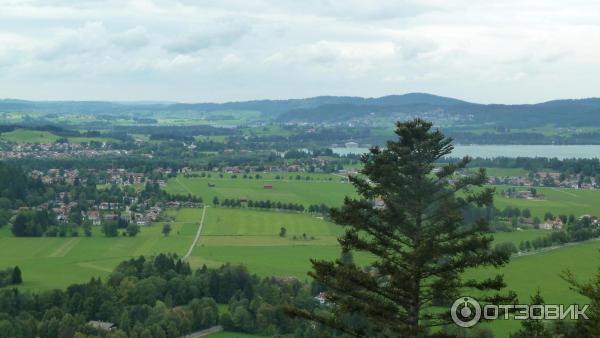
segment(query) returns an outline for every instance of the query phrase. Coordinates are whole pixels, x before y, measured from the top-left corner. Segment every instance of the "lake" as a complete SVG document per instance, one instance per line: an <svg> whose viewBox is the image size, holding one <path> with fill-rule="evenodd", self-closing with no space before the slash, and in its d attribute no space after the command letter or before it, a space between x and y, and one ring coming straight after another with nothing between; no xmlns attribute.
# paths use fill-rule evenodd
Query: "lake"
<svg viewBox="0 0 600 338"><path fill-rule="evenodd" d="M555 157L560 159L569 158L600 158L600 145L456 145L451 157L462 157L466 156L486 158L503 157L515 158L516 157L546 157L551 158ZM367 152L368 148L331 148L333 152L340 155L355 154L361 154Z"/></svg>

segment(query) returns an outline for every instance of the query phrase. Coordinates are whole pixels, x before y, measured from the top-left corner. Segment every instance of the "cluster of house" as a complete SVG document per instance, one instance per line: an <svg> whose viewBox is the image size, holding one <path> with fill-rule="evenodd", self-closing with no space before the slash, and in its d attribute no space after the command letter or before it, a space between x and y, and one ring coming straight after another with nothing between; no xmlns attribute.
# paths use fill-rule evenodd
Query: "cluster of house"
<svg viewBox="0 0 600 338"><path fill-rule="evenodd" d="M533 185L527 177L513 176L515 177L507 177L489 176L488 179L488 184L497 185L502 185L525 186L531 186Z"/></svg>
<svg viewBox="0 0 600 338"><path fill-rule="evenodd" d="M47 184L62 183L66 183L73 184L76 180L80 178L79 170L75 169L60 169L52 168L54 169L49 169L45 172L34 170L30 172L30 176L34 178L40 178L43 184Z"/></svg>
<svg viewBox="0 0 600 338"><path fill-rule="evenodd" d="M343 169L338 171L339 174L345 176L350 177L354 177L358 175L358 170L354 168L349 168L351 169Z"/></svg>
<svg viewBox="0 0 600 338"><path fill-rule="evenodd" d="M564 224L560 217L556 217L554 218L550 218L546 219L544 223L539 225L540 229L549 230L559 230L563 228ZM587 214L581 216L580 219L588 218L589 219L591 224L595 226L600 226L600 224L597 216Z"/></svg>
<svg viewBox="0 0 600 338"><path fill-rule="evenodd" d="M115 212L116 208L109 211L102 212L99 210L90 210L85 215L86 219L96 225L101 225L102 220L111 221L122 219L128 222L133 222L138 225L147 225L158 220L162 211L161 207L153 206L142 212L134 212L129 209L129 207L125 207L125 210L119 212ZM99 208L103 211L105 209Z"/></svg>
<svg viewBox="0 0 600 338"><path fill-rule="evenodd" d="M83 144L55 143L26 143L24 144L15 144L10 147L10 149L0 151L0 159L11 159L32 158L45 159L82 158L91 158L110 155L112 156L127 155L127 150L109 149L99 149L91 148Z"/></svg>
<svg viewBox="0 0 600 338"><path fill-rule="evenodd" d="M109 184L115 184L121 186L136 185L149 183L153 184L155 183L162 187L167 184L166 180L160 179L153 180L145 176L147 174L135 172L131 172L126 169L122 168L114 168L112 169L107 169L106 171L108 175L107 179L100 180L100 183ZM170 173L170 169L160 168L156 168L154 171L161 174L165 174Z"/></svg>
<svg viewBox="0 0 600 338"><path fill-rule="evenodd" d="M81 211L82 218L89 221L94 225L101 225L103 220L110 221L121 219L141 225L145 225L157 221L160 216L162 209L158 206L148 207L147 203L142 203L142 206L146 209L142 212L133 212L129 207L123 203L109 202L102 202L97 204L92 200L88 200L87 203L92 206L87 212ZM69 202L63 202L70 200L70 193L66 192L60 192L57 199L53 203L54 207L52 209L56 216L57 221L62 224L68 224L71 210L79 205L78 202L73 201ZM49 209L49 204L45 203L39 206L40 209ZM131 203L137 203L137 198L132 198Z"/></svg>
<svg viewBox="0 0 600 338"><path fill-rule="evenodd" d="M594 189L598 187L593 177L588 180L582 180L580 175L565 176L557 172L540 172L531 179L529 177L517 176L506 177L494 176L488 177L488 184L501 185L526 186L528 187L533 186L547 186L549 185L558 187L580 189Z"/></svg>
<svg viewBox="0 0 600 338"><path fill-rule="evenodd" d="M546 197L543 193L539 193L534 190L530 189L526 189L528 190L507 190L503 192L504 197L511 198L515 198L533 200L542 200Z"/></svg>
<svg viewBox="0 0 600 338"><path fill-rule="evenodd" d="M544 223L539 225L540 229L549 230L557 230L562 229L563 225L563 223L559 216L555 218L550 218L546 219Z"/></svg>

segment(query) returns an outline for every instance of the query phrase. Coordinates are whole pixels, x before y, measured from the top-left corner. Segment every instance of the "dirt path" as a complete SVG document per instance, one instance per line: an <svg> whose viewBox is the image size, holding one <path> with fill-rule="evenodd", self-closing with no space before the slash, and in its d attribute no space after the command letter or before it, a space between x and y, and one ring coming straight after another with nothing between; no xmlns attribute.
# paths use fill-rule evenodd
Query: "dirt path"
<svg viewBox="0 0 600 338"><path fill-rule="evenodd" d="M204 221L207 205L204 205L200 222L193 242L190 247L186 254L183 257L184 260L187 260L191 254L198 241L199 240Z"/></svg>

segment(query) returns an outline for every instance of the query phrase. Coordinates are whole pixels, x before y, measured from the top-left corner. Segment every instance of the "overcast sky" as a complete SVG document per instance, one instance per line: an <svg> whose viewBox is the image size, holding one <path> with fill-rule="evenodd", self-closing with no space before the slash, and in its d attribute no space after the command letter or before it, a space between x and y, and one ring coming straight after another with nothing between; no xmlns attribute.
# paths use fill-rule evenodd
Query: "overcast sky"
<svg viewBox="0 0 600 338"><path fill-rule="evenodd" d="M379 96L412 92L425 92L479 102L526 103L552 99L600 96L600 1L502 0L426 0L422 1L352 0L224 0L202 1L149 0L129 1L61 0L29 1L0 0L0 97L34 99L186 101L191 102L242 100L265 98L295 98L322 95Z"/></svg>

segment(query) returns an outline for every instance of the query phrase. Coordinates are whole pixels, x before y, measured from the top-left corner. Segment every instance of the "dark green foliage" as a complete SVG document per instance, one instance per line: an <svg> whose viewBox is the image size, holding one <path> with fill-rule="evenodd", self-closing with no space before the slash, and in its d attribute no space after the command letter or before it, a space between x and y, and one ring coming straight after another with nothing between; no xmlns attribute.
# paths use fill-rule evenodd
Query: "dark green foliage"
<svg viewBox="0 0 600 338"><path fill-rule="evenodd" d="M8 268L4 270L0 270L0 288L3 287L11 285L17 285L22 283L23 282L22 278L22 274L20 269L17 265L13 268Z"/></svg>
<svg viewBox="0 0 600 338"><path fill-rule="evenodd" d="M135 237L140 231L140 226L134 223L130 223L126 228L126 232L129 237Z"/></svg>
<svg viewBox="0 0 600 338"><path fill-rule="evenodd" d="M480 281L463 279L462 274L466 269L484 266L502 266L510 257L506 252L490 250L493 239L488 233L487 223L481 217L470 224L464 221L463 210L472 205L482 207L491 205L493 194L492 189L472 190L487 182L483 168L476 175L456 177L455 173L469 164L468 157L434 171L434 162L452 151L451 141L439 132L430 130L432 124L419 119L397 124L398 141L388 142L386 149L374 148L362 157L364 178L358 176L350 179L362 198L358 199L346 198L342 209L332 209L331 216L336 223L346 226L346 233L339 240L344 251L368 252L375 259L370 269L364 269L354 264L345 264L338 260L334 262L313 260L314 271L309 274L327 290L328 299L333 305L324 312L313 312L296 308L289 311L294 315L319 322L355 336L410 337L425 337L430 327L449 323L449 312L431 311L436 303L451 300L461 292L477 289L480 300L496 303L515 300L513 295L504 296L496 292L505 286L501 275ZM373 201L381 197L386 207L377 207Z"/></svg>
<svg viewBox="0 0 600 338"><path fill-rule="evenodd" d="M597 270L595 275L589 280L584 282L577 279L577 278L572 272L568 270L563 273L561 277L570 284L570 289L587 298L589 307L585 314L590 318L587 320L581 319L576 322L576 326L572 330L578 335L569 335L566 337L596 337L600 336L600 266ZM563 329L567 329L565 326Z"/></svg>
<svg viewBox="0 0 600 338"><path fill-rule="evenodd" d="M43 202L42 198L45 190L41 180L34 180L29 177L19 168L9 165L0 162L0 197L6 198L6 199L1 208L15 208L23 206L33 206ZM11 205L7 205L6 201L8 201Z"/></svg>
<svg viewBox="0 0 600 338"><path fill-rule="evenodd" d="M106 237L116 237L120 234L118 234L118 228L119 230L117 223L113 221L105 221L102 226L102 230Z"/></svg>
<svg viewBox="0 0 600 338"><path fill-rule="evenodd" d="M17 266L15 266L11 274L11 284L20 284L23 282L22 278L22 274L20 268Z"/></svg>
<svg viewBox="0 0 600 338"><path fill-rule="evenodd" d="M13 222L12 229L13 234L18 237L34 237L43 236L50 228L56 224L56 219L53 213L45 210L25 210L18 213Z"/></svg>
<svg viewBox="0 0 600 338"><path fill-rule="evenodd" d="M511 334L511 338L550 338L554 336L550 332L546 327L542 319L534 319L530 318L521 322L522 329L513 334ZM544 300L540 293L539 289L536 294L532 296L529 305L544 305ZM539 311L535 311L541 309L534 309L533 316L539 316L544 314Z"/></svg>
<svg viewBox="0 0 600 338"><path fill-rule="evenodd" d="M281 304L314 304L310 295L298 282L278 284L269 278L261 279L251 275L244 267L224 266L217 269L202 268L193 273L188 263L173 255L161 254L152 258L141 257L122 262L113 272L106 282L94 278L87 283L71 285L65 290L56 290L39 293L22 293L16 289L10 290L0 290L0 337L43 337L50 338L87 336L92 337L158 337L175 338L219 324L233 330L262 335L277 335L313 337L316 331L304 322L293 320L286 316L281 308ZM118 328L110 333L95 329L85 324L92 319L114 323ZM219 316L216 299L222 304L229 304L227 313Z"/></svg>
<svg viewBox="0 0 600 338"><path fill-rule="evenodd" d="M162 232L165 237L169 235L172 229L171 224L169 223L165 223L162 228Z"/></svg>

